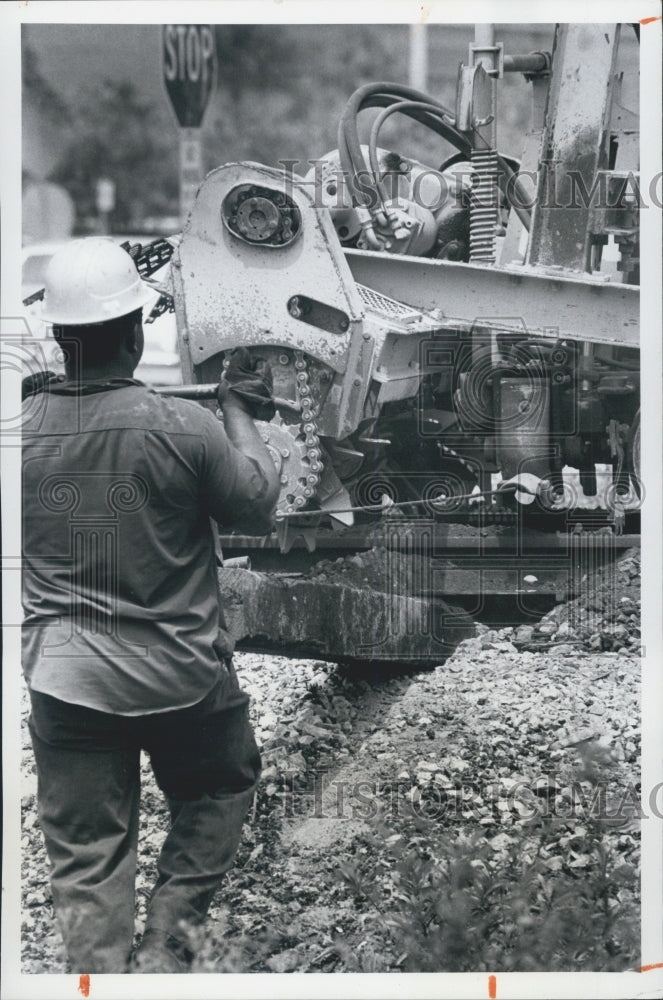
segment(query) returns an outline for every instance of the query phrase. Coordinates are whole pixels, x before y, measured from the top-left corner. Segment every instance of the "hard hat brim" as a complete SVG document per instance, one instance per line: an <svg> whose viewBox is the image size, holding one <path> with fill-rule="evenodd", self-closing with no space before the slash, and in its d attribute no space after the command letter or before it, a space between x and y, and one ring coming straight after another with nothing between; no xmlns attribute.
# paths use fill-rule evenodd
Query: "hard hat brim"
<svg viewBox="0 0 663 1000"><path fill-rule="evenodd" d="M89 318L81 317L80 313L76 316L46 309L39 312L39 318L54 325L65 326L101 325L112 320L128 315L148 304L151 300L155 300L158 296L154 289L145 285L141 290L136 292L133 304L129 308L125 308L120 312L109 310L108 319L100 318L98 309L90 313Z"/></svg>

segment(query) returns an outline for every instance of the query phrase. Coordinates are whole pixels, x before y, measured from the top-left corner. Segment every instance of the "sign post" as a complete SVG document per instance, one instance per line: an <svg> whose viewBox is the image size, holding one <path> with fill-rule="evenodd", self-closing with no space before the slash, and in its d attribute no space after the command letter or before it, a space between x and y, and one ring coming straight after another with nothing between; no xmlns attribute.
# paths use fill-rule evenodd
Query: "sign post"
<svg viewBox="0 0 663 1000"><path fill-rule="evenodd" d="M202 148L200 127L216 81L216 56L213 26L209 25L169 25L163 27L162 43L164 83L180 127L180 212L183 225L188 216L199 185L203 178Z"/></svg>
<svg viewBox="0 0 663 1000"><path fill-rule="evenodd" d="M96 196L96 206L100 221L102 233L107 234L109 231L109 213L112 212L115 206L115 182L111 179L102 177L97 180L95 192Z"/></svg>

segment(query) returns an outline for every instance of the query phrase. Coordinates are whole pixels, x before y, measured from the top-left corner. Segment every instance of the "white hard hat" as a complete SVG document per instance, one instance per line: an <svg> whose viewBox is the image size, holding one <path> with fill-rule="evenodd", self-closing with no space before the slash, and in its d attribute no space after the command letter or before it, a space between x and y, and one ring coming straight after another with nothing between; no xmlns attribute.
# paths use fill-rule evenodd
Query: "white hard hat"
<svg viewBox="0 0 663 1000"><path fill-rule="evenodd" d="M97 324L126 315L141 307L154 297L154 291L141 280L135 265L129 254L109 237L91 237L72 241L54 254L46 270L44 297L41 318L57 325L78 325Z"/></svg>

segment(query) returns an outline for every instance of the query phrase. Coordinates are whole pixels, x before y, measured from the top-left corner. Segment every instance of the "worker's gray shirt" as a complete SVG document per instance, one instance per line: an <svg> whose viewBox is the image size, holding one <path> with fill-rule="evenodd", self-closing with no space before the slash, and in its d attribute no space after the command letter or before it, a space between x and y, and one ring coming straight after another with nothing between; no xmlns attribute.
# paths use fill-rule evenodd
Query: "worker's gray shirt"
<svg viewBox="0 0 663 1000"><path fill-rule="evenodd" d="M25 401L23 437L23 578L24 586L23 669L30 687L59 699L111 713L135 715L185 707L198 701L209 691L219 674L219 660L232 650L218 601L215 549L210 517L227 527L250 518L253 505L263 496L267 485L257 465L237 451L214 416L198 403L159 396L135 380L119 379L104 383L62 383Z"/></svg>

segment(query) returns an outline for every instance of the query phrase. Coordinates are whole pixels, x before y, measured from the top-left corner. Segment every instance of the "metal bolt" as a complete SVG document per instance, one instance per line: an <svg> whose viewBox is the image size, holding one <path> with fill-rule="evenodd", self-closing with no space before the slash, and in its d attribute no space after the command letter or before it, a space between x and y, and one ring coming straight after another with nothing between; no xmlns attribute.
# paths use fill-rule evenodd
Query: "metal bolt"
<svg viewBox="0 0 663 1000"><path fill-rule="evenodd" d="M290 450L286 448L282 448L280 453L283 458L288 458L290 454Z"/></svg>
<svg viewBox="0 0 663 1000"><path fill-rule="evenodd" d="M269 435L268 433L264 433L261 435L263 442L268 443L269 441Z"/></svg>
<svg viewBox="0 0 663 1000"><path fill-rule="evenodd" d="M303 491L305 497L309 497L309 498L313 496L313 489L306 487Z"/></svg>
<svg viewBox="0 0 663 1000"><path fill-rule="evenodd" d="M288 483L288 477L286 474L282 474L280 478L280 482L284 485Z"/></svg>
<svg viewBox="0 0 663 1000"><path fill-rule="evenodd" d="M357 387L361 386L361 379L357 377L357 378L354 379L353 384L356 388Z"/></svg>
<svg viewBox="0 0 663 1000"><path fill-rule="evenodd" d="M279 363L282 365L288 365L289 361L288 355L282 354L279 357Z"/></svg>

